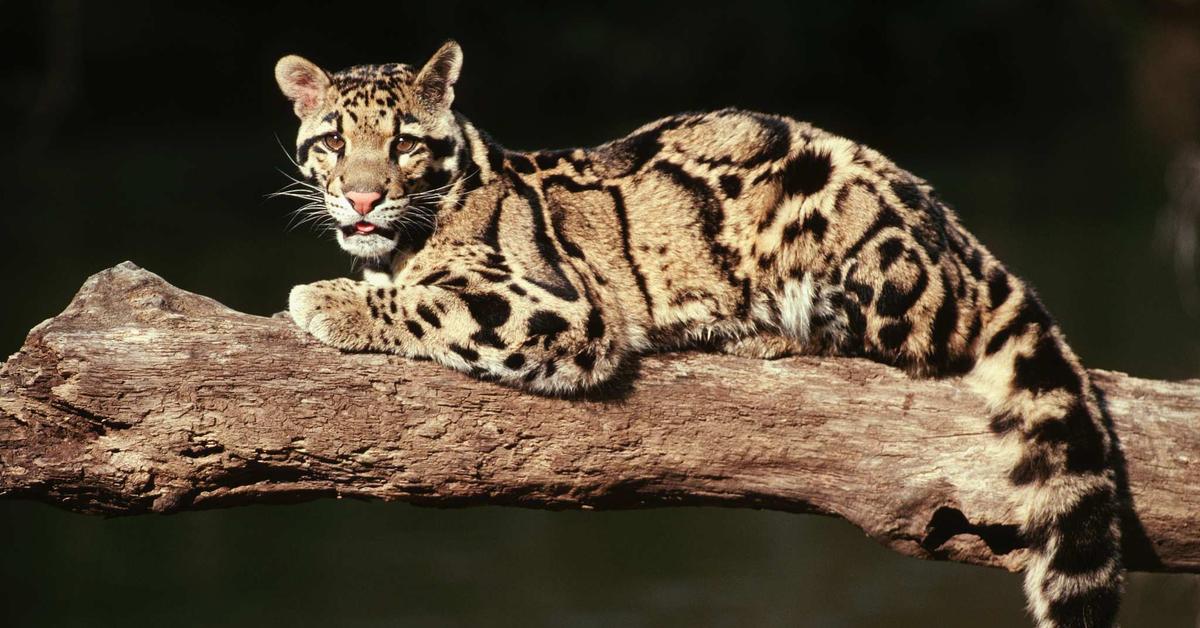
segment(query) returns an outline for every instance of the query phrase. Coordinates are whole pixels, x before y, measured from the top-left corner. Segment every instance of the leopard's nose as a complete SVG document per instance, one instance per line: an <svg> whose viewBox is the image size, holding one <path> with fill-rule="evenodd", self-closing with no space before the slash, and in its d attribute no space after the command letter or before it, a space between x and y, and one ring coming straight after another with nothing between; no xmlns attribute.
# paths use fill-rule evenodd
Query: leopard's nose
<svg viewBox="0 0 1200 628"><path fill-rule="evenodd" d="M345 197L352 203L356 212L364 216L369 213L373 208L382 199L382 194L378 192L357 192L353 191L345 193Z"/></svg>

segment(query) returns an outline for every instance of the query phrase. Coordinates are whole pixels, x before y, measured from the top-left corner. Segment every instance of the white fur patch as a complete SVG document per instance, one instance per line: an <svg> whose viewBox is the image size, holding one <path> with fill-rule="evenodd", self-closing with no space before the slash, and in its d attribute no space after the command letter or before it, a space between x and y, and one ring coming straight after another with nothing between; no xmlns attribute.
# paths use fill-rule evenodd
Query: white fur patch
<svg viewBox="0 0 1200 628"><path fill-rule="evenodd" d="M813 310L814 285L811 273L805 273L801 281L790 280L784 285L780 306L781 327L789 335L801 341L808 341Z"/></svg>
<svg viewBox="0 0 1200 628"><path fill-rule="evenodd" d="M363 271L363 280L372 285L386 287L392 286L394 283L390 273L372 269L366 268Z"/></svg>

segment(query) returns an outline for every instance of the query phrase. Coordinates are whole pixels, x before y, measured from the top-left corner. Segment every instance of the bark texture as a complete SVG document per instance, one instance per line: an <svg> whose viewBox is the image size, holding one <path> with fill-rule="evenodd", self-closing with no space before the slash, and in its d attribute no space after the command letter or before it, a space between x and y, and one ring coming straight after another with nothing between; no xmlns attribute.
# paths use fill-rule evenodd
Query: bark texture
<svg viewBox="0 0 1200 628"><path fill-rule="evenodd" d="M904 554L1017 569L1023 560L1005 478L1010 464L986 426L983 402L955 380L916 381L889 367L858 359L796 358L769 362L695 353L646 357L624 384L602 395L570 400L541 397L475 380L433 364L376 354L344 354L307 338L285 317L266 318L239 313L203 296L187 293L128 262L90 277L64 313L33 328L21 350L0 367L0 496L41 499L82 513L129 514L349 496L444 506L503 504L542 508L629 508L686 505L765 508L845 517L881 543ZM1126 525L1127 564L1143 571L1200 571L1200 380L1167 383L1094 370L1124 448L1132 509Z"/></svg>

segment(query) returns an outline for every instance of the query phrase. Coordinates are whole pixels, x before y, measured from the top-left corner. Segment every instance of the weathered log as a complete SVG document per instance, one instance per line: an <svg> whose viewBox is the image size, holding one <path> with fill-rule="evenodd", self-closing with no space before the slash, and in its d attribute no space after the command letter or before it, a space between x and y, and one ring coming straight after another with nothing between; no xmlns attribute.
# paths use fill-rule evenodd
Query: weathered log
<svg viewBox="0 0 1200 628"><path fill-rule="evenodd" d="M1010 465L986 427L983 402L956 380L915 380L889 367L858 359L794 358L770 362L694 353L645 357L620 387L581 399L544 398L469 378L433 364L377 354L344 354L306 337L285 317L266 318L235 312L210 299L180 290L128 262L90 277L64 313L33 328L21 350L0 367L0 495L44 500L83 513L127 514L347 496L446 506L504 504L543 508L632 508L678 505L721 505L843 516L881 543L903 554L1018 569L1022 561L1005 475ZM1126 524L1127 562L1136 571L1200 571L1200 380L1164 383L1095 370L1123 446L1133 511Z"/></svg>

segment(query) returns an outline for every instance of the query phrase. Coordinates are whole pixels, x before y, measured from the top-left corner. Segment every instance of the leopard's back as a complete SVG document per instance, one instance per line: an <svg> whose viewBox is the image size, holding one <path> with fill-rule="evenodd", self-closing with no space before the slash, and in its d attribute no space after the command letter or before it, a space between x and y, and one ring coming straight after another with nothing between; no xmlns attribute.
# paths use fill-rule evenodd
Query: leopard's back
<svg viewBox="0 0 1200 628"><path fill-rule="evenodd" d="M982 329L987 276L1007 272L958 222L929 186L871 149L790 118L728 109L709 113L682 114L651 123L618 140L590 150L554 151L509 156L512 171L542 191L548 215L562 226L549 233L563 250L586 252L592 267L614 274L623 310L646 315L632 317L658 342L676 346L689 338L736 337L771 332L793 338L797 351L867 355L924 371L962 369Z"/></svg>

